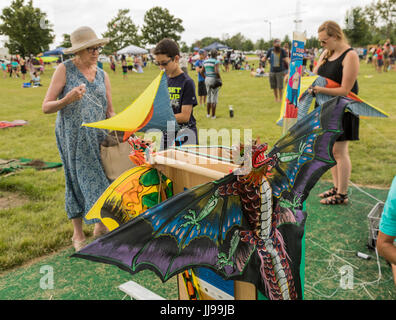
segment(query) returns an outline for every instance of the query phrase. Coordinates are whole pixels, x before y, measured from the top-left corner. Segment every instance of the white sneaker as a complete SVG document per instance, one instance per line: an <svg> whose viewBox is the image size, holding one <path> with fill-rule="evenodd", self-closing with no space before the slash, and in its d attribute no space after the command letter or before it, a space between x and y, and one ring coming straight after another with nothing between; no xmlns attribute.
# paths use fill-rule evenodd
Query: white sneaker
<svg viewBox="0 0 396 320"><path fill-rule="evenodd" d="M207 114L207 118L210 118L211 117L210 114Z"/></svg>
<svg viewBox="0 0 396 320"><path fill-rule="evenodd" d="M216 116L212 116L212 119L216 119Z"/></svg>

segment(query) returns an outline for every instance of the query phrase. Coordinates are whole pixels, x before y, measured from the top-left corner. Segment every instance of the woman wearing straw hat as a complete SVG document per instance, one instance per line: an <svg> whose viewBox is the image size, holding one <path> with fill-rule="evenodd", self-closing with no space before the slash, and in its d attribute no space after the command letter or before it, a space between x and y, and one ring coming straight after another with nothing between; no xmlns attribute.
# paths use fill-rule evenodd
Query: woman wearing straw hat
<svg viewBox="0 0 396 320"><path fill-rule="evenodd" d="M54 73L42 106L43 112L47 114L58 112L55 131L58 149L63 163L65 175L65 207L68 217L72 222L74 229L72 244L78 252L85 244L85 236L83 230L83 219L88 224L95 224L94 231L94 237L98 236L108 231L99 220L85 220L85 215L110 184L102 167L100 156L100 144L106 136L102 130L82 126L83 123L96 122L115 115L112 104L110 83L108 75L101 69L97 67L98 57L103 45L109 42L109 39L99 39L90 27L80 27L71 34L72 47L64 51L68 54L74 54L75 57L59 65Z"/></svg>

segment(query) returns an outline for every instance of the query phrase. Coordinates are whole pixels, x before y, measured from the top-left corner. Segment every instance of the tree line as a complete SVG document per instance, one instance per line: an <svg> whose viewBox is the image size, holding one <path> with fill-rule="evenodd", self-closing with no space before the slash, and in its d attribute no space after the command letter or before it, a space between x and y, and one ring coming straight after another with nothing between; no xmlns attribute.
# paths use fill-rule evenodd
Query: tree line
<svg viewBox="0 0 396 320"><path fill-rule="evenodd" d="M146 11L143 25L139 26L134 23L130 15L130 9L120 9L115 17L107 23L107 29L101 36L112 39L104 48L104 54L111 54L131 44L139 46L153 46L166 36L178 42L182 52L192 52L196 47L203 48L216 41L224 44L236 50L248 51L259 50L267 50L272 46L273 38L267 41L262 38L254 42L240 33L234 35L224 34L221 38L213 37L206 37L195 41L189 47L181 38L181 34L184 30L182 19L172 15L168 9L157 6ZM33 0L28 0L25 5L25 0L13 0L9 7L4 8L0 16L0 35L8 35L8 40L5 45L11 54L19 54L25 56L31 54L35 55L48 50L55 38L53 26L48 19L46 13L37 8L33 7ZM344 31L351 45L355 47L381 43L389 38L393 44L396 40L396 0L376 0L364 7L354 7L347 11L344 20L346 27ZM317 38L314 36L307 39L306 48L319 48L320 44ZM69 34L63 34L63 40L60 46L67 47L71 46ZM282 42L292 44L287 34Z"/></svg>
<svg viewBox="0 0 396 320"><path fill-rule="evenodd" d="M377 0L379 1L374 1L369 5L362 7L354 7L347 11L345 18L345 23L346 27L344 31L351 45L357 47L361 47L373 44L382 44L389 38L393 44L396 42L396 0Z"/></svg>
<svg viewBox="0 0 396 320"><path fill-rule="evenodd" d="M13 0L9 7L4 8L0 16L0 35L5 35L9 38L5 45L11 54L18 54L25 56L32 54L36 55L42 52L49 50L49 46L54 42L55 38L53 26L48 19L46 13L33 6L33 0L28 0L26 4L24 0ZM139 46L154 45L162 39L168 37L178 42L181 38L180 34L184 31L183 20L170 14L168 9L156 6L146 11L144 18L144 24L139 28L133 21L129 15L130 9L120 9L115 17L110 20L107 24L107 30L101 35L112 40L104 47L104 53L111 54L131 44ZM63 34L63 39L60 46L67 47L71 47L70 34Z"/></svg>
<svg viewBox="0 0 396 320"><path fill-rule="evenodd" d="M344 18L345 28L343 30L351 46L356 47L364 47L369 45L382 44L388 39L394 44L396 43L396 0L377 0L366 6L362 7L353 7L347 11ZM230 38L227 34L221 38L223 39L207 37L197 41L191 46L191 50L195 47L204 47L215 41L221 42L226 45L234 49L245 51L260 50L267 50L272 47L273 39L266 41L262 38L254 43L249 39L245 38L240 32ZM320 48L320 43L317 37L313 36L307 39L305 48ZM289 48L292 42L287 34L282 41L282 43L289 43Z"/></svg>
<svg viewBox="0 0 396 320"><path fill-rule="evenodd" d="M193 51L195 47L203 48L207 46L216 41L226 45L231 48L245 52L258 50L263 51L267 50L273 46L273 39L266 41L263 37L254 42L246 37L240 33L238 33L231 37L227 34L223 35L222 38L210 37L206 37L200 40L194 42L188 50ZM320 47L320 41L315 37L309 37L306 42L306 47L311 48ZM281 39L282 44L288 43L290 49L292 41L288 35L285 35L283 39Z"/></svg>

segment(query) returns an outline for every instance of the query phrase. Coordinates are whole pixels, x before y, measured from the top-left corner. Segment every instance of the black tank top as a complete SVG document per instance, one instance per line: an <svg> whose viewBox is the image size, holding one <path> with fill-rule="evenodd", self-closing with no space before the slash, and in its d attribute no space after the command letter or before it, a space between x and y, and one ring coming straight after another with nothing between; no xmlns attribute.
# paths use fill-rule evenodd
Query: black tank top
<svg viewBox="0 0 396 320"><path fill-rule="evenodd" d="M341 55L336 60L332 61L328 61L321 65L318 70L318 75L332 80L340 84L341 84L342 80L343 72L343 67L342 63L346 55L349 51L353 50L352 48L349 48ZM358 94L358 85L357 80L356 80L351 91L356 94Z"/></svg>

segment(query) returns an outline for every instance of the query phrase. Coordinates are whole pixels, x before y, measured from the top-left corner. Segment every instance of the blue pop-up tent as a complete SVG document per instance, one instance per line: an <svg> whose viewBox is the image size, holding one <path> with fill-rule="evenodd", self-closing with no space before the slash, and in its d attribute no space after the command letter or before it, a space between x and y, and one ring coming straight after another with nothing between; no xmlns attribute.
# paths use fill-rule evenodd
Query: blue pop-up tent
<svg viewBox="0 0 396 320"><path fill-rule="evenodd" d="M203 49L208 52L209 51L213 49L220 50L230 49L229 47L225 45L218 42L215 42L213 43L208 46L204 48Z"/></svg>
<svg viewBox="0 0 396 320"><path fill-rule="evenodd" d="M67 48L62 47L58 47L58 48L51 50L47 51L43 53L43 57L56 56L60 56L61 58L62 63L63 61L64 52L63 51Z"/></svg>
<svg viewBox="0 0 396 320"><path fill-rule="evenodd" d="M44 56L61 56L65 53L62 52L66 49L62 47L58 47L58 48L48 51L44 52L43 55Z"/></svg>

